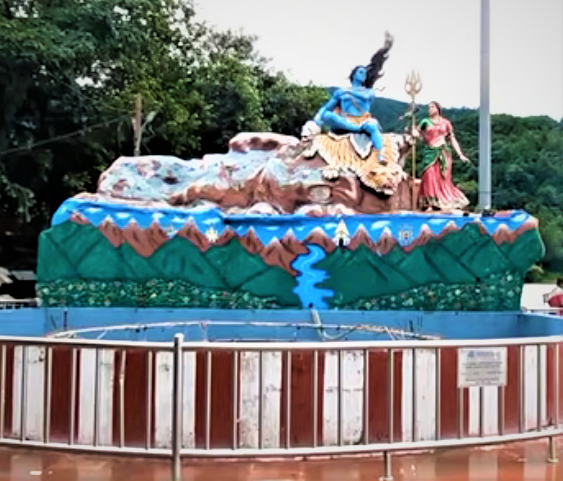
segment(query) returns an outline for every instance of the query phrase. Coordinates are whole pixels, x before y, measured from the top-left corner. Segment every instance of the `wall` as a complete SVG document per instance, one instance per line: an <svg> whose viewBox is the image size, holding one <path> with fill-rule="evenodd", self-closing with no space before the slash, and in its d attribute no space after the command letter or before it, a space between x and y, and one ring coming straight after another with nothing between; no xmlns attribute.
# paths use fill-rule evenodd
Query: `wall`
<svg viewBox="0 0 563 481"><path fill-rule="evenodd" d="M44 310L36 308L24 308L20 309L0 309L0 336L25 336L36 337L44 335L46 331L45 314Z"/></svg>
<svg viewBox="0 0 563 481"><path fill-rule="evenodd" d="M179 321L203 321L200 325L186 329L175 329L168 326L164 329L130 330L120 333L106 333L104 339L155 340L171 340L175 332L182 332L188 339L203 339L207 331L208 337L216 339L296 339L320 340L316 330L288 326L287 323L313 323L309 311L304 310L270 311L169 309L103 308L39 308L35 309L0 310L0 334L8 336L38 336L55 331L93 327L97 328L128 324L138 325ZM553 335L563 333L563 319L555 316L534 315L506 312L487 313L459 312L421 312L389 311L385 312L361 311L319 311L323 324L369 325L393 327L421 333L442 336L449 339L478 339ZM214 326L204 321L215 321L254 322L254 325L243 327L230 325ZM373 334L366 335L355 331L346 339L374 339ZM344 331L326 330L331 337ZM277 326L258 326L257 323L273 323Z"/></svg>

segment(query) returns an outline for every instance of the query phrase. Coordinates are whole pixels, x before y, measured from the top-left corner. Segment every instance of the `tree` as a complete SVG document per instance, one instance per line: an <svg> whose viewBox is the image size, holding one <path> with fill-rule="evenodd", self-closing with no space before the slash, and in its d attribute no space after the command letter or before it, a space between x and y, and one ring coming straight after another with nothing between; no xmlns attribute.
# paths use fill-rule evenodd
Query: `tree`
<svg viewBox="0 0 563 481"><path fill-rule="evenodd" d="M0 99L4 107L0 120L0 207L4 216L15 216L24 221L36 221L43 226L59 203L72 192L93 188L99 174L122 150L123 133L129 137L131 108L135 93L143 93L148 106L163 110L162 122L170 139L175 142L175 124L182 124L182 141L189 144L190 134L201 126L196 118L186 116L185 111L194 110L201 104L199 97L177 91L185 87L186 75L198 59L198 43L205 33L205 28L193 20L194 13L190 4L174 0L100 0L96 2L65 0L46 2L27 0L5 0L0 11ZM164 95L172 87L172 95Z"/></svg>

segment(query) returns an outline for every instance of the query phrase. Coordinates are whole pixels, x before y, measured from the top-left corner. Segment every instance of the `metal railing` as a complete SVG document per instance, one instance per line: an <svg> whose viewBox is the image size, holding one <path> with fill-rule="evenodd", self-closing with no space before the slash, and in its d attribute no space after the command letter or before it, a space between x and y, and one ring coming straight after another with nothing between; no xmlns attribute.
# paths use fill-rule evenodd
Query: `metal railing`
<svg viewBox="0 0 563 481"><path fill-rule="evenodd" d="M0 299L0 310L5 309L7 310L14 309L37 308L39 304L38 299Z"/></svg>
<svg viewBox="0 0 563 481"><path fill-rule="evenodd" d="M484 445L549 437L548 461L557 462L554 437L563 434L563 426L560 421L560 349L563 345L563 336L524 339L336 342L186 342L179 333L172 343L124 342L65 339L0 337L0 445L102 453L169 457L173 462L174 480L181 480L181 462L183 457L247 458L382 453L384 457L384 479L392 479L391 456L393 452ZM455 383L445 387L441 375L448 366L442 361L443 355L465 348L482 348L497 347L509 349L517 358L509 384L512 390L517 383L518 398L514 425L506 426L507 385L496 387L498 429L490 434L485 428L485 388L477 387L480 401L473 414L478 418L478 431L473 433L467 425L466 387L460 387L456 373ZM242 358L254 355L257 383L256 409L257 413L256 443L241 440L241 381ZM357 352L361 370L361 434L351 439L344 431L346 384L346 357ZM320 407L328 388L321 392L322 361L330 355L336 364L336 442L325 442L319 437ZM266 357L276 354L281 389L277 392L284 429L279 429L277 441L266 443L264 420L266 390L265 373ZM303 352L310 356L310 391L302 395L310 399L310 418L293 413L292 365ZM372 414L372 360L375 353L384 368L385 387L377 392L384 396L387 415L383 435L373 437ZM411 412L401 418L411 436L398 436L394 407L404 399L397 399L397 354L408 356L412 366L412 378L400 395L410 402ZM421 413L419 404L420 381L417 374L417 357L432 355L434 404L432 413ZM213 401L219 395L224 410L229 410L228 445L213 442ZM457 394L455 421L457 433L443 433L444 404L453 389ZM171 407L171 419L165 423L172 433L165 441L155 439L155 415L163 416L163 408L156 408L157 403ZM187 402L184 398L187 388L197 391L190 404L197 427L191 427L198 439L186 441L185 425ZM224 391L213 391L213 377L223 361L215 362L217 353L229 359ZM291 430L293 416L312 434L307 442L294 442ZM141 391L128 395L145 399L140 407L127 404L126 384L132 375L137 376L135 384ZM432 417L433 426L424 437L416 433L421 414ZM202 363L198 378L186 376L185 366ZM136 355L144 371L127 369L128 361ZM126 420L126 410L144 410L133 422ZM157 388L155 376L168 376L167 388ZM134 423L144 439L128 434ZM535 411L535 425L530 426L530 405ZM528 375L535 375L534 387L526 386ZM112 411L109 422L105 409L111 403ZM533 356L535 365L526 364L526 356ZM192 364L186 364L186 355L193 355ZM109 437L101 425L110 426ZM58 404L65 398L65 407Z"/></svg>
<svg viewBox="0 0 563 481"><path fill-rule="evenodd" d="M535 307L533 308L522 308L522 312L528 314L546 314L559 315L563 310L563 308L543 307Z"/></svg>

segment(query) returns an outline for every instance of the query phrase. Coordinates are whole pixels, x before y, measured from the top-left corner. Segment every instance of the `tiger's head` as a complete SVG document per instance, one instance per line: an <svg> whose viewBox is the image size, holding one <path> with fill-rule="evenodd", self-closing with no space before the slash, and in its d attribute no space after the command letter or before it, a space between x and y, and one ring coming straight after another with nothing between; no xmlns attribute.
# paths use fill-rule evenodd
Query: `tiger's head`
<svg viewBox="0 0 563 481"><path fill-rule="evenodd" d="M389 196L394 195L397 191L400 183L407 178L406 174L398 163L392 162L385 164L381 164L378 162L370 162L365 164L365 166L358 175L361 182L368 187L379 193Z"/></svg>

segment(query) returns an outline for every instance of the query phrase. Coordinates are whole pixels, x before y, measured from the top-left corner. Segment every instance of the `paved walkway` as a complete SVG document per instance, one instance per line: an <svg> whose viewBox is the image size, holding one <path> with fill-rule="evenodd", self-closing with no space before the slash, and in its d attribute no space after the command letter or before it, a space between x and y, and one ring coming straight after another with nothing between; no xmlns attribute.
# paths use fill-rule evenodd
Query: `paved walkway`
<svg viewBox="0 0 563 481"><path fill-rule="evenodd" d="M545 442L534 442L501 448L446 450L436 454L403 455L393 457L393 472L395 481L559 481L563 480L563 458L559 464L549 464L545 462L547 451ZM0 481L167 481L171 481L170 464L164 461L56 454L45 451L29 451L0 449ZM378 481L383 472L381 459L357 459L343 460L318 460L302 462L279 461L253 463L233 462L206 462L190 463L185 460L182 481ZM559 457L563 457L563 439L558 444Z"/></svg>

